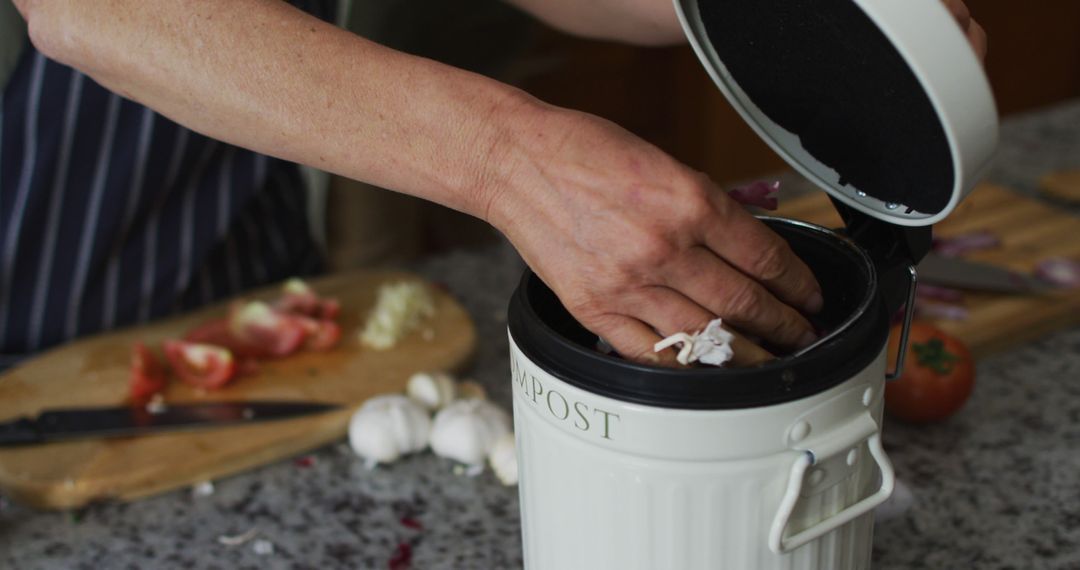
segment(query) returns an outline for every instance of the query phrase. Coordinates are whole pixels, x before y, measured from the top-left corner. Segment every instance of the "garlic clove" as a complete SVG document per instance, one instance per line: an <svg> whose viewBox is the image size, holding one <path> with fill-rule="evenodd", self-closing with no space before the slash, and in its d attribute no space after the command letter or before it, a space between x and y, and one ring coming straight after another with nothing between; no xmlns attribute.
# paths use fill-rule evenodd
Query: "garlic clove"
<svg viewBox="0 0 1080 570"><path fill-rule="evenodd" d="M410 377L406 390L407 395L423 405L430 410L438 410L453 401L457 395L457 387L452 377L444 372L418 372Z"/></svg>
<svg viewBox="0 0 1080 570"><path fill-rule="evenodd" d="M494 473L503 484L508 486L518 484L518 471L515 440L514 433L507 433L500 437L493 445L489 453L488 459Z"/></svg>
<svg viewBox="0 0 1080 570"><path fill-rule="evenodd" d="M435 417L432 427L430 440L432 451L438 455L469 465L482 465L495 442L504 435L511 432L509 415L487 400L472 399L454 401L441 410Z"/></svg>
<svg viewBox="0 0 1080 570"><path fill-rule="evenodd" d="M422 450L427 446L431 427L431 421L427 411L420 405L406 396L396 394L380 396L370 399L355 412L349 423L349 442L354 452L364 458L369 464L388 463L395 461L403 455Z"/></svg>

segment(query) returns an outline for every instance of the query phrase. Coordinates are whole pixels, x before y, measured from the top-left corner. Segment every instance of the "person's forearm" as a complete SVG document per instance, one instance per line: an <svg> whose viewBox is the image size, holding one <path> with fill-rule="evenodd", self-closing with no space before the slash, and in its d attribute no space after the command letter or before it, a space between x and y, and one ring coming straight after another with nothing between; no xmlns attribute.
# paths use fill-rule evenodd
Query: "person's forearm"
<svg viewBox="0 0 1080 570"><path fill-rule="evenodd" d="M136 0L31 2L19 0L18 5L28 19L32 41L47 55L86 72L107 87L140 102L199 132L231 143L428 199L482 217L486 206L481 193L498 175L493 155L504 132L503 108L529 106L526 95L489 79L381 47L318 20L276 0L214 0L191 2Z"/></svg>
<svg viewBox="0 0 1080 570"><path fill-rule="evenodd" d="M672 0L507 0L558 29L577 35L600 39L612 40L642 45L667 45L686 42L686 38L677 19Z"/></svg>

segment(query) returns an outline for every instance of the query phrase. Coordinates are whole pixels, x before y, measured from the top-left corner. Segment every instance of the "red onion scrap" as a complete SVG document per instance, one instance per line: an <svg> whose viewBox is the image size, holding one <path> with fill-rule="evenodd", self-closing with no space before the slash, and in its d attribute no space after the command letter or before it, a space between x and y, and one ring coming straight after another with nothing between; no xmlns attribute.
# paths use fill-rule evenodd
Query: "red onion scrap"
<svg viewBox="0 0 1080 570"><path fill-rule="evenodd" d="M389 560L388 565L389 570L407 570L411 567L412 557L412 548L410 544L404 542L397 545L397 548Z"/></svg>
<svg viewBox="0 0 1080 570"><path fill-rule="evenodd" d="M934 237L932 247L935 252L946 257L957 257L969 252L996 248L1001 246L1001 241L999 237L988 231L983 230L945 237Z"/></svg>
<svg viewBox="0 0 1080 570"><path fill-rule="evenodd" d="M741 204L748 206L753 206L772 211L778 209L778 198L774 195L778 192L780 185L779 181L770 182L758 181L750 184L733 189L728 192L729 197Z"/></svg>
<svg viewBox="0 0 1080 570"><path fill-rule="evenodd" d="M1061 288L1075 288L1080 286L1080 264L1077 260L1060 257L1052 257L1039 262L1034 269L1034 273L1039 279Z"/></svg>
<svg viewBox="0 0 1080 570"><path fill-rule="evenodd" d="M915 316L922 318L929 319L959 321L967 320L971 314L966 307L957 304L926 302L925 300L920 299L915 302L914 312Z"/></svg>
<svg viewBox="0 0 1080 570"><path fill-rule="evenodd" d="M308 468L312 467L315 463L315 458L312 456L302 456L294 459L294 465L301 468Z"/></svg>

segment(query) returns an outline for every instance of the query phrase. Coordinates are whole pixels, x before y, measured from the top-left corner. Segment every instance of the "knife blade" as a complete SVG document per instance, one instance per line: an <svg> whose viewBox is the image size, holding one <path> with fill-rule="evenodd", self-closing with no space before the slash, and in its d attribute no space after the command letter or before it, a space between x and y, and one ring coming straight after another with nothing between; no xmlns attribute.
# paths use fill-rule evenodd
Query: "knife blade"
<svg viewBox="0 0 1080 570"><path fill-rule="evenodd" d="M270 401L234 401L168 405L158 408L135 406L68 408L45 410L35 417L24 417L0 424L0 446L33 444L84 438L103 438L142 435L154 433L242 425L257 422L278 421L341 409L339 405L318 402Z"/></svg>
<svg viewBox="0 0 1080 570"><path fill-rule="evenodd" d="M1050 291L1053 287L1031 275L1017 272L998 266L930 253L917 265L918 277L921 281L937 285L965 289L1004 293L1038 294Z"/></svg>

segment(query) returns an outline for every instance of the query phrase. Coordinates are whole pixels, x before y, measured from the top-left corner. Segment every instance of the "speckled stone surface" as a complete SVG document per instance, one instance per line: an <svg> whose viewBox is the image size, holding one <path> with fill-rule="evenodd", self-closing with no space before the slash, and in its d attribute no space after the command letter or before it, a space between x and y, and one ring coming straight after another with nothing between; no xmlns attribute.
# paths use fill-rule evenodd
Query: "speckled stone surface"
<svg viewBox="0 0 1080 570"><path fill-rule="evenodd" d="M413 569L515 569L521 567L520 519L515 488L501 486L489 472L472 478L455 474L451 464L425 453L391 466L368 471L342 443L312 452L310 461L285 461L214 483L215 493L201 497L186 489L131 504L100 504L72 513L37 513L0 499L0 569L255 568L383 569L405 544L409 546ZM962 413L942 425L918 428L888 423L884 439L899 476L915 493L915 505L903 515L877 525L874 547L875 570L956 569L1080 569L1080 329L1072 329L979 362L977 391ZM507 245L472 252L460 252L423 262L416 268L432 279L446 283L472 313L484 339L472 375L486 387L495 401L509 408L508 360L504 308L524 265ZM1003 128L1003 142L988 179L1034 194L1039 176L1054 169L1080 168L1080 106L1079 102L1012 119ZM218 537L238 535L256 529L256 538L237 546L221 544Z"/></svg>

